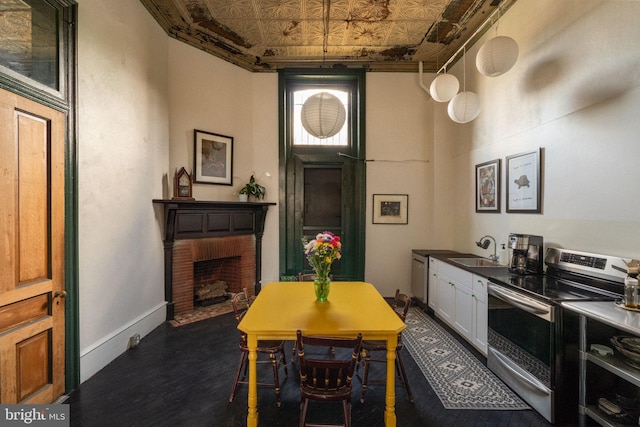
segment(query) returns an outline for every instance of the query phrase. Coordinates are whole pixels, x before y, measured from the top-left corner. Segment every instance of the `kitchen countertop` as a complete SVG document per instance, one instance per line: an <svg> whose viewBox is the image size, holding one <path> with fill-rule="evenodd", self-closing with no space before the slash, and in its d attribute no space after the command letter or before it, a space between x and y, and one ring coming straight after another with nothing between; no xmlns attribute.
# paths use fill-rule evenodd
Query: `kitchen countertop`
<svg viewBox="0 0 640 427"><path fill-rule="evenodd" d="M448 258L484 258L474 254L456 252L451 250L413 249L412 252L425 257L429 256L448 263L458 268L486 278L506 276L510 275L507 266L485 267L471 267L456 263Z"/></svg>
<svg viewBox="0 0 640 427"><path fill-rule="evenodd" d="M640 312L631 311L616 306L613 301L568 301L560 303L563 307L598 321L609 325L635 335L640 335Z"/></svg>

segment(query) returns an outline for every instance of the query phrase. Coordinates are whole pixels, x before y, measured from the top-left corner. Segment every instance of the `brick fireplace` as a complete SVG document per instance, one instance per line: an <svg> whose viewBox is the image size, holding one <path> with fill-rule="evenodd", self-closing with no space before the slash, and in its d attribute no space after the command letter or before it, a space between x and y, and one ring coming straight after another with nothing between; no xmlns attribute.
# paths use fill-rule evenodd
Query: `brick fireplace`
<svg viewBox="0 0 640 427"><path fill-rule="evenodd" d="M268 207L276 203L222 202L169 200L156 200L152 203L163 208L164 219L165 285L165 296L167 303L167 320L173 320L176 314L190 313L194 308L194 294L203 283L222 279L228 285L227 292L238 292L247 287L251 294L258 294L261 286L261 246L265 220Z"/></svg>
<svg viewBox="0 0 640 427"><path fill-rule="evenodd" d="M172 300L174 304L174 315L189 313L194 310L194 295L196 290L203 285L214 280L221 280L228 284L227 292L232 293L241 292L243 288L247 288L250 294L254 294L256 260L255 255L255 235L240 235L212 238L181 240L175 242L173 248L172 289Z"/></svg>

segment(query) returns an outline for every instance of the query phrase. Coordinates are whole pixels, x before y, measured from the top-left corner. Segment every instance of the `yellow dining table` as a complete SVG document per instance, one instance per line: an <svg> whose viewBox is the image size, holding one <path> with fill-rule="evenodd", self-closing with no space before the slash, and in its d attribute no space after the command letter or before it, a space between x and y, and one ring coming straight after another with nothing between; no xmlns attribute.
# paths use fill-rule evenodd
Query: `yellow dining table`
<svg viewBox="0 0 640 427"><path fill-rule="evenodd" d="M306 335L314 335L338 337L354 337L361 332L364 340L382 340L387 342L387 358L385 408L384 419L386 427L396 427L395 402L395 366L397 339L399 334L406 326L372 284L364 282L332 282L328 302L316 302L313 282L274 282L265 285L239 324L237 328L247 334L249 353L249 374L247 427L258 427L257 392L256 351L258 340L295 340L298 328Z"/></svg>

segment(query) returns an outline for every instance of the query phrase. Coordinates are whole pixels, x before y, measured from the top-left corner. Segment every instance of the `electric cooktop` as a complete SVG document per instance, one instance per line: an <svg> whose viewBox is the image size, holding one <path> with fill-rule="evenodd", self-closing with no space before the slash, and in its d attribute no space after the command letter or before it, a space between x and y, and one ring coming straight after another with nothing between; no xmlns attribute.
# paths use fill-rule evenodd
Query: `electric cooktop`
<svg viewBox="0 0 640 427"><path fill-rule="evenodd" d="M597 300L613 300L623 295L627 260L621 258L562 249L549 248L545 257L547 268L546 274L540 275L519 275L510 273L502 275L491 276L490 281L522 292L536 298L548 301Z"/></svg>

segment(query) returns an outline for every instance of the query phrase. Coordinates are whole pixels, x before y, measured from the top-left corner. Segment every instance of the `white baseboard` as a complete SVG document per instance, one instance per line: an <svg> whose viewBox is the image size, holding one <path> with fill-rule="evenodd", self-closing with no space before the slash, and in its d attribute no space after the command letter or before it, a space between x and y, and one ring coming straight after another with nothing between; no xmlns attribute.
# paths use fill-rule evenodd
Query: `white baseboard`
<svg viewBox="0 0 640 427"><path fill-rule="evenodd" d="M141 338L145 336L166 320L166 303L162 303L153 308L127 324L118 329L92 345L80 351L80 383L84 382L128 349L129 341L133 335L139 334Z"/></svg>

